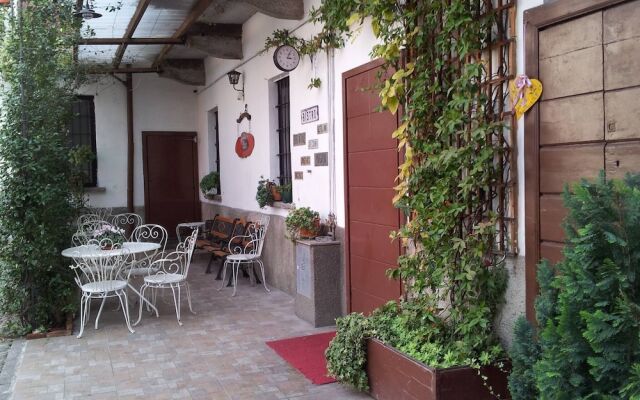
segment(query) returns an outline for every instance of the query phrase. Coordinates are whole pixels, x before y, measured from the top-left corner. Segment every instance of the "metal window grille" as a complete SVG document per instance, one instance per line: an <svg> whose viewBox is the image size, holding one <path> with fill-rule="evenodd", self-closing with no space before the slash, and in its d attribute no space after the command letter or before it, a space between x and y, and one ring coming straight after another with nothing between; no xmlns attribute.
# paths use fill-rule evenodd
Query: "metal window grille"
<svg viewBox="0 0 640 400"><path fill-rule="evenodd" d="M278 115L278 127L277 132L279 140L279 150L278 154L279 162L279 181L281 185L290 184L292 180L291 163L290 136L290 115L289 78L287 77L276 82L277 88L277 103L276 108Z"/></svg>
<svg viewBox="0 0 640 400"><path fill-rule="evenodd" d="M95 114L94 100L93 96L77 96L76 100L73 104L72 109L74 117L72 123L70 133L70 145L74 148L82 146L89 146L95 155L96 153L96 137ZM97 186L97 156L92 161L88 162L84 167L85 180L84 184L87 188Z"/></svg>
<svg viewBox="0 0 640 400"><path fill-rule="evenodd" d="M216 159L216 170L220 177L220 145L219 134L218 113L216 110L214 113L214 120L215 126L214 131L215 137ZM221 189L220 178L217 185L217 193L221 195Z"/></svg>

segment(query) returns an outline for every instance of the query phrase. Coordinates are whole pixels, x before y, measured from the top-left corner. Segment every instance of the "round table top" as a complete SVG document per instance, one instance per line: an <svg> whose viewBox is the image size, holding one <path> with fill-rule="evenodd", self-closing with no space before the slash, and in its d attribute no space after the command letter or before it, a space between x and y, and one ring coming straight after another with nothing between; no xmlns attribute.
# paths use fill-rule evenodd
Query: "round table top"
<svg viewBox="0 0 640 400"><path fill-rule="evenodd" d="M61 253L64 257L75 258L95 258L117 256L126 252L129 254L133 254L152 251L160 249L160 244L149 242L124 242L121 249L103 250L96 245L86 245L73 247L65 249Z"/></svg>

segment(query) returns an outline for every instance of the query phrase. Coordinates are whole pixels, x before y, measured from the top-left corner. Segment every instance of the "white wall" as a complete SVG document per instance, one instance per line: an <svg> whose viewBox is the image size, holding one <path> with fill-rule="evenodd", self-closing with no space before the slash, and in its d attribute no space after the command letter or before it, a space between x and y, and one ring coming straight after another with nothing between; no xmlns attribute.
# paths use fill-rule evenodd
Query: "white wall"
<svg viewBox="0 0 640 400"><path fill-rule="evenodd" d="M246 59L238 61L207 58L207 84L198 94L197 124L199 133L200 176L209 173L207 112L217 107L219 119L222 199L219 203L226 206L253 211L259 210L254 196L260 175L274 179L278 173L277 158L273 157L278 145L275 129L277 122L274 105L274 81L288 75L275 68L273 61L273 49L267 53L259 54L264 47L265 39L276 29L290 29L295 36L308 39L320 30L318 26L300 21L285 21L257 14L244 24L243 51ZM306 132L306 141L317 139L319 147L313 151L306 146L292 146L292 171L302 171L304 178L300 180L293 180L293 200L296 206L308 206L319 211L322 217L326 217L330 211L336 213L339 226L344 226L344 189L342 151L342 73L370 61L369 51L375 42L369 27L365 27L357 39L335 54L335 100L334 104L335 122L336 197L335 206L331 204L330 167L300 166L301 156L310 156L313 164L313 153L329 151L330 133L317 135L317 125L325 123L331 125L329 107L328 55L324 52L318 53L314 59L315 69L308 57L303 58L297 69L289 73L290 86L291 134ZM249 158L241 159L233 152L238 131L235 120L243 110L245 102L252 117L251 129L256 141L254 152ZM225 74L233 69L243 72L245 79L245 101L239 101ZM319 121L302 125L300 117L301 109L319 105ZM307 89L308 84L315 75L323 81L319 89ZM263 212L281 215L287 215L285 210L267 207ZM320 0L307 0L304 5L307 14L311 6L320 4ZM247 130L249 125L243 124L239 132Z"/></svg>
<svg viewBox="0 0 640 400"><path fill-rule="evenodd" d="M114 78L109 76L96 77L97 81L81 89L79 93L94 96L96 120L96 139L98 170L98 186L105 189L99 192L89 190L89 205L93 207L125 207L127 200L127 134L126 91L125 86ZM193 87L158 77L154 74L134 74L133 81L134 133L134 207L144 207L144 182L142 158L142 144L141 139L143 131L196 131L196 96Z"/></svg>

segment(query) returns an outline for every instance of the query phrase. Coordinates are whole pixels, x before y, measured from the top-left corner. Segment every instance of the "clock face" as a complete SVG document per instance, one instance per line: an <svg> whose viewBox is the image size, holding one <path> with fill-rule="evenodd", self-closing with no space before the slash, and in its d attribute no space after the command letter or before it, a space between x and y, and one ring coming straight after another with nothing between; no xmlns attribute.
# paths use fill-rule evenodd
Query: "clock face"
<svg viewBox="0 0 640 400"><path fill-rule="evenodd" d="M288 72L294 70L298 66L300 59L299 52L293 47L288 45L284 45L279 47L275 50L274 57L274 62L277 68L283 71Z"/></svg>

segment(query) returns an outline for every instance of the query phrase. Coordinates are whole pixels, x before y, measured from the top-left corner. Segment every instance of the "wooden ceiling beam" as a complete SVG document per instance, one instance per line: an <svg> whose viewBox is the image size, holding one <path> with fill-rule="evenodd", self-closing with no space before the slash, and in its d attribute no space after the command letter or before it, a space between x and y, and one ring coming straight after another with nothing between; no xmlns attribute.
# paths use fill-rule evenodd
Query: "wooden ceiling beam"
<svg viewBox="0 0 640 400"><path fill-rule="evenodd" d="M132 38L128 39L122 38L87 38L81 40L79 44L84 45L154 45L163 45L167 44L178 45L186 43L183 39L165 38Z"/></svg>
<svg viewBox="0 0 640 400"><path fill-rule="evenodd" d="M174 39L178 39L183 37L189 29L197 20L207 9L213 2L213 0L198 0L189 13L181 25L176 31L173 36ZM171 49L173 45L165 45L154 61L153 67L157 67L162 61L166 56Z"/></svg>
<svg viewBox="0 0 640 400"><path fill-rule="evenodd" d="M152 0L139 0L138 4L125 32L123 39L131 39L145 12L151 1ZM119 44L113 63L113 68L118 68L120 65L125 52L127 47L127 43Z"/></svg>
<svg viewBox="0 0 640 400"><path fill-rule="evenodd" d="M115 74L136 73L158 73L162 70L158 68L131 67L124 67L120 68L101 68L89 69L86 73L93 74Z"/></svg>

